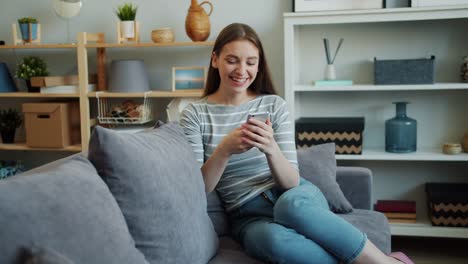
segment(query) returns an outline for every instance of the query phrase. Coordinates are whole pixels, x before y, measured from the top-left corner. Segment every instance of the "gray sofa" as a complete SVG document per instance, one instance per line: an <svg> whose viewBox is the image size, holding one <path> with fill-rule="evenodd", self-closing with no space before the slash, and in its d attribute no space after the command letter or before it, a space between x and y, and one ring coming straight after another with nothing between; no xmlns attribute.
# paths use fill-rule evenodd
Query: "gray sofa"
<svg viewBox="0 0 468 264"><path fill-rule="evenodd" d="M50 163L20 175L0 181L0 263L28 263L31 259L51 264L70 263L195 263L225 264L230 263L260 263L245 254L240 245L229 236L229 223L220 201L215 192L205 196L201 175L193 156L190 145L185 141L183 133L176 125L167 125L153 131L132 135L126 135L101 128L95 129L90 144L90 152L88 158L80 154ZM332 171L344 195L354 208L352 212L339 215L367 234L370 240L386 253L390 252L390 232L387 220L381 213L371 211L371 197L372 175L368 169L352 167L338 167L334 166Z"/></svg>
<svg viewBox="0 0 468 264"><path fill-rule="evenodd" d="M368 238L380 249L387 254L391 252L391 236L388 222L384 215L375 211L371 211L371 196L372 176L371 171L365 168L357 167L338 167L337 172L337 181L348 200L354 208L353 212L339 215L367 234ZM208 212L216 230L220 237L219 249L216 256L209 262L210 264L245 263L261 263L247 256L242 250L241 246L232 239L229 235L229 228L226 216L217 195L211 193L208 197Z"/></svg>

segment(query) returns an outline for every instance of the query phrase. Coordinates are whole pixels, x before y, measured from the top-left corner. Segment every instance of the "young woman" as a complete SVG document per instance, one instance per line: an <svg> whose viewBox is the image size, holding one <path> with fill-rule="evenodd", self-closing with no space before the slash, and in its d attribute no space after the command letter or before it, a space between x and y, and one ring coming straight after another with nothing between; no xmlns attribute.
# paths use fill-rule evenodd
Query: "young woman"
<svg viewBox="0 0 468 264"><path fill-rule="evenodd" d="M184 109L180 123L193 147L204 178L206 192L217 191L224 204L232 224L232 234L244 247L249 255L270 263L406 263L413 263L401 253L394 257L386 256L368 240L365 234L329 210L327 202L319 189L299 176L293 130L285 101L275 93L262 45L258 36L252 28L244 24L235 23L228 26L221 31L214 45L204 96L201 100L191 104ZM248 114L269 112L270 117L264 122L251 118L247 120Z"/></svg>

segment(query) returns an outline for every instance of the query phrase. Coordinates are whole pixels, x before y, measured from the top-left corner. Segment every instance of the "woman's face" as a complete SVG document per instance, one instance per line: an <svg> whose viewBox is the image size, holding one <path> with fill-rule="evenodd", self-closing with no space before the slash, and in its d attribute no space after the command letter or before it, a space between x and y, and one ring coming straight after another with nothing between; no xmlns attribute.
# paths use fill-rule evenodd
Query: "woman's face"
<svg viewBox="0 0 468 264"><path fill-rule="evenodd" d="M259 57L259 51L257 47L248 40L236 40L238 41L233 41L225 45L222 49L219 55L213 54L212 59L212 66L218 69L221 81L219 89L221 89L230 94L246 93L249 86L252 84L256 77L258 71Z"/></svg>

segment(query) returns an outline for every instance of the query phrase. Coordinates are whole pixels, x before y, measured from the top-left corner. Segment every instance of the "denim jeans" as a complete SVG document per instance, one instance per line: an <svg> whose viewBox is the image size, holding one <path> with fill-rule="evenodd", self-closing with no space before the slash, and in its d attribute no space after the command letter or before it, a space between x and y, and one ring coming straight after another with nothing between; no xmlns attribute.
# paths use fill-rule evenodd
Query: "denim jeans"
<svg viewBox="0 0 468 264"><path fill-rule="evenodd" d="M325 197L317 187L304 179L300 180L300 185L284 192L276 188L271 189L256 197L240 207L231 211L229 215L232 225L232 231L234 238L242 244L249 255L269 263L286 263L290 264L297 263L318 263L322 264L333 263L352 263L361 252L367 239L365 234L343 219L330 211Z"/></svg>

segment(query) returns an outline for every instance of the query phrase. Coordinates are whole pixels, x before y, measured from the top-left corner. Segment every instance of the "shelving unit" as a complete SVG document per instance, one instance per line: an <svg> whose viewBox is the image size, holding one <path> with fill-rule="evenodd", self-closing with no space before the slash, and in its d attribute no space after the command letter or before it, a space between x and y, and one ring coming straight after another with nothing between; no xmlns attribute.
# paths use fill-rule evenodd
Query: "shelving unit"
<svg viewBox="0 0 468 264"><path fill-rule="evenodd" d="M459 81L460 67L464 56L468 55L468 36L464 33L468 20L468 5L431 7L297 13L284 13L285 98L295 119L305 117L365 116L362 155L336 155L339 165L362 166L370 168L374 175L373 201L380 199L398 199L417 200L417 224L391 224L392 235L400 236L418 236L468 238L468 231L464 228L434 227L429 223L424 186L424 182L468 182L468 153L448 155L442 153L442 145L446 142L460 142L464 132L468 132L468 84ZM435 77L436 83L429 85L373 85L373 58L387 59L427 58L434 54L436 58ZM408 115L418 121L418 149L416 153L398 154L385 152L385 120L395 117L394 101L409 101ZM354 85L344 86L313 86L314 81L323 79L326 63L323 42L324 37L330 38L332 51L341 36L345 40L335 62L338 79L353 80Z"/></svg>
<svg viewBox="0 0 468 264"><path fill-rule="evenodd" d="M79 93L73 94L47 94L20 92L8 93L0 93L0 101L5 100L14 99L42 101L53 99L74 99L78 101L80 106L81 136L81 145L74 145L59 149L51 148L29 148L24 142L20 142L13 144L0 144L0 151L43 151L66 152L87 152L89 139L91 134L91 127L98 123L96 117L92 117L90 113L90 100L96 97L96 92L88 92L88 73L90 72L88 62L88 49L96 49L98 67L105 71L105 55L106 49L113 48L111 49L130 48L136 49L143 48L163 48L172 47L176 48L180 47L197 48L209 47L213 45L214 41L200 42L186 42L160 43L105 43L102 34L93 34L80 31L77 35L77 44L43 44L21 45L8 45L0 46L0 51L6 50L34 50L34 54L44 50L68 49L76 53L77 59L79 82ZM169 87L167 91L154 90L147 94L147 98L166 98L199 97L203 94L201 91L182 92L182 91L172 92ZM115 93L103 91L99 93L99 97L104 98L143 98L145 93ZM98 79L103 76L98 76Z"/></svg>

